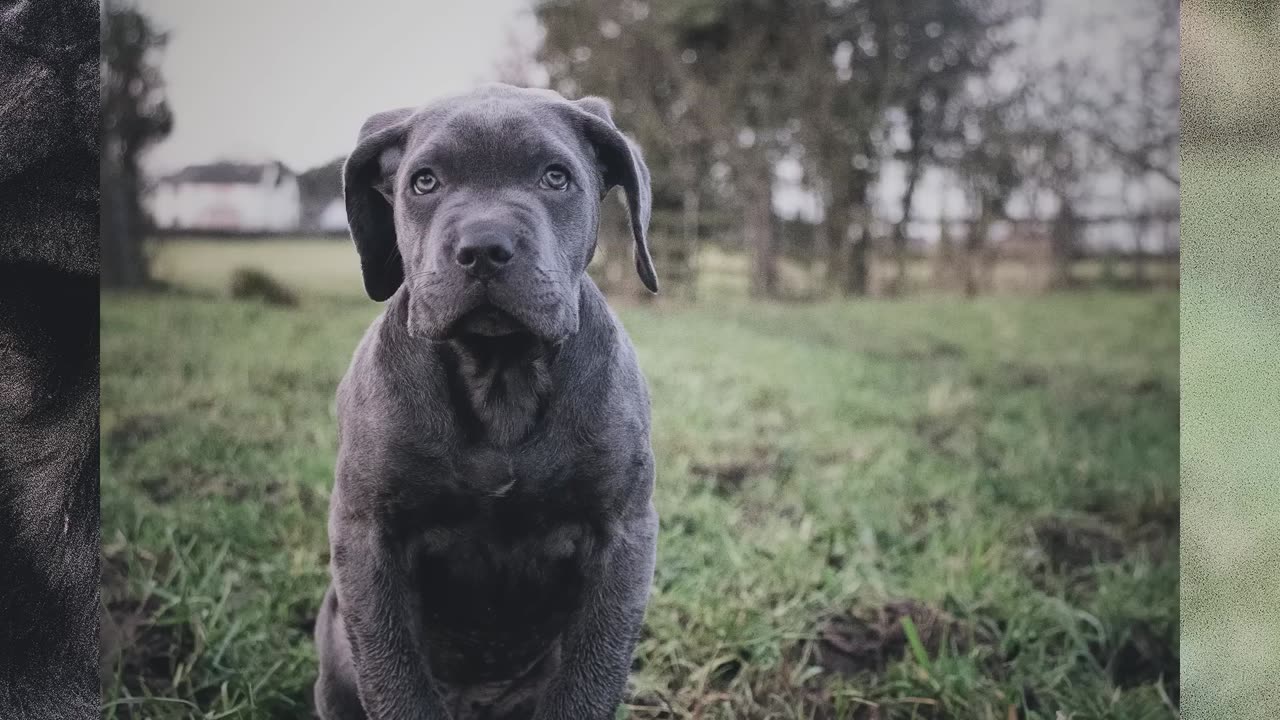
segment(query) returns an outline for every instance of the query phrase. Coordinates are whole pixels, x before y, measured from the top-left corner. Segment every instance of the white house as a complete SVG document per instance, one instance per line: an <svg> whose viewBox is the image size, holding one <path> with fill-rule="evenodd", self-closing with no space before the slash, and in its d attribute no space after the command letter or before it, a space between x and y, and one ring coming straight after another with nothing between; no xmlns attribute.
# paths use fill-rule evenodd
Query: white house
<svg viewBox="0 0 1280 720"><path fill-rule="evenodd" d="M234 232L282 232L295 230L299 227L301 210L299 187L296 175L281 162L251 164L219 162L205 165L194 165L160 179L149 198L149 208L156 226L165 230L180 230Z"/></svg>
<svg viewBox="0 0 1280 720"><path fill-rule="evenodd" d="M342 197L333 198L324 208L317 219L318 230L327 232L342 232L347 230L348 226L345 203Z"/></svg>

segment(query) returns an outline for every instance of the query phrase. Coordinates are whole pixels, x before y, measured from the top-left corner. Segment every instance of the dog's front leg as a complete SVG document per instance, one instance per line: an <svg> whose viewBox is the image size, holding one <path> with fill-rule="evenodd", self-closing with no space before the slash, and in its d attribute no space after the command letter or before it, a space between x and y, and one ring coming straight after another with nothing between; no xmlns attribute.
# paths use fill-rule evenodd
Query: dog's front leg
<svg viewBox="0 0 1280 720"><path fill-rule="evenodd" d="M419 636L410 608L407 574L402 554L389 547L380 528L371 520L348 516L333 535L334 574L344 621L352 651L360 700L370 720L448 720L449 716L435 688L423 656L414 644Z"/></svg>
<svg viewBox="0 0 1280 720"><path fill-rule="evenodd" d="M650 505L646 512L624 524L618 534L603 551L598 567L602 577L564 637L563 665L539 703L533 720L612 720L624 692L634 649L639 638L654 571L658 522L656 511Z"/></svg>

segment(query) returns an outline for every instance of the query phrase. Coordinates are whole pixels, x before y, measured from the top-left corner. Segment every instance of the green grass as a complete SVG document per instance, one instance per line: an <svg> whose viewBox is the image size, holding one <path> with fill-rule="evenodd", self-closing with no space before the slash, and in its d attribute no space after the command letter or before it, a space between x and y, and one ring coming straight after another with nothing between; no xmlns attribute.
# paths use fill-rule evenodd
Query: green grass
<svg viewBox="0 0 1280 720"><path fill-rule="evenodd" d="M278 280L301 291L315 295L344 297L354 299L364 297L362 287L352 269L358 267L358 259L352 243L346 238L325 237L315 238L302 237L269 241L194 237L157 243L152 250L152 270L159 277L180 287L206 293L225 293L236 270L243 267L263 268Z"/></svg>
<svg viewBox="0 0 1280 720"><path fill-rule="evenodd" d="M1169 291L1145 294L1097 293L1041 297L766 304L729 300L620 307L652 388L661 534L657 575L626 714L635 718L1056 718L1170 718L1178 684L1178 297ZM333 391L359 336L380 308L360 298L355 264L303 271L311 244L264 244L257 259L301 293L298 308L276 308L214 296L110 295L103 300L103 498L107 647L106 717L304 718L316 663L308 629L327 580L326 508L335 455ZM256 260L206 253L180 261L181 245L169 249L179 284L213 290L231 268Z"/></svg>

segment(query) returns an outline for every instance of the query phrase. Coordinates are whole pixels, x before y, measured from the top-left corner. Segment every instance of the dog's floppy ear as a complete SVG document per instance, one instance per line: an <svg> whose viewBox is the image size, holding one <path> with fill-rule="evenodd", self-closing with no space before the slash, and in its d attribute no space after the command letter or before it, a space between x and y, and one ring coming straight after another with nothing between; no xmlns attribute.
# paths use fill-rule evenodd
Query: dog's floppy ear
<svg viewBox="0 0 1280 720"><path fill-rule="evenodd" d="M635 266L643 283L651 292L658 293L658 281L647 243L647 231L651 215L652 195L649 171L639 148L617 129L613 122L607 101L597 97L585 97L572 103L578 110L584 133L596 150L598 158L604 167L605 192L615 186L622 186L626 199L634 242Z"/></svg>
<svg viewBox="0 0 1280 720"><path fill-rule="evenodd" d="M356 147L346 160L343 169L343 190L349 230L359 255L365 289L370 298L380 302L388 299L402 284L404 277L403 263L397 247L393 213L393 177L407 128L407 120L414 112L410 107L375 114L366 120L360 131Z"/></svg>

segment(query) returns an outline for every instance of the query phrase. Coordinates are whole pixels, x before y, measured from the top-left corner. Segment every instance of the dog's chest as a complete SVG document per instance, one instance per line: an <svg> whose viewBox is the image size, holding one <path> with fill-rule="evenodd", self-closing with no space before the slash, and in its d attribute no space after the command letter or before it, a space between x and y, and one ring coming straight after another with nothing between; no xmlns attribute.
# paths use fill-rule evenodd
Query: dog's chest
<svg viewBox="0 0 1280 720"><path fill-rule="evenodd" d="M407 558L414 578L428 652L444 676L462 682L508 679L524 674L554 648L557 639L581 601L590 580L592 557L600 538L585 507L519 492L517 485L500 498L476 493L439 493L421 506L406 546Z"/></svg>

